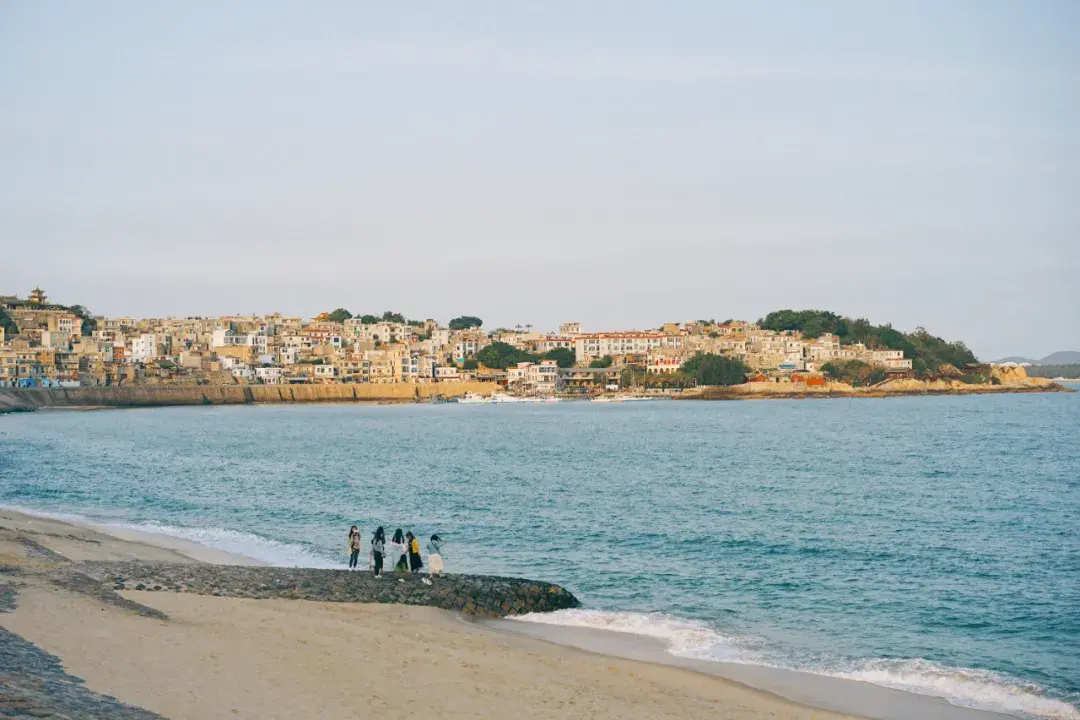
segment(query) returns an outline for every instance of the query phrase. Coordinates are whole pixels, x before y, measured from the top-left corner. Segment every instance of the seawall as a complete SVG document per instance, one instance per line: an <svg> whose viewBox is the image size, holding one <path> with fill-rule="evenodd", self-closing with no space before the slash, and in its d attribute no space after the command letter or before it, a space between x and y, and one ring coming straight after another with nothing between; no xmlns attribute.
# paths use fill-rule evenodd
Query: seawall
<svg viewBox="0 0 1080 720"><path fill-rule="evenodd" d="M392 384L329 384L307 385L141 386L86 388L0 388L0 412L27 411L45 408L112 407L145 407L191 405L220 405L270 403L347 402L408 402L425 401L433 396L456 397L469 392L488 395L499 387L493 383L475 382L429 384L396 383Z"/></svg>

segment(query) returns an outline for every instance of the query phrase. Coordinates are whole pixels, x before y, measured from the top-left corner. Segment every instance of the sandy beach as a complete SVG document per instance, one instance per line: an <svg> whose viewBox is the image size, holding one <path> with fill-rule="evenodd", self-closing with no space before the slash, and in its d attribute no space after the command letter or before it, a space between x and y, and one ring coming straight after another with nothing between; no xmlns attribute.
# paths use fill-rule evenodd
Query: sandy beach
<svg viewBox="0 0 1080 720"><path fill-rule="evenodd" d="M24 514L0 508L0 628L16 635L0 636L0 659L11 658L10 645L15 636L58 658L66 673L63 688L82 678L86 690L151 713L129 717L208 718L348 718L517 717L801 719L878 718L885 720L986 720L1005 716L950 705L942 700L850 680L754 666L672 657L657 640L621 633L509 620L486 620L437 608L390 604L210 596L205 594L124 590L106 597L57 579L56 570L85 568L94 562L180 563L203 568L219 565L272 568L184 540ZM0 687L0 712L24 701L15 690ZM78 717L114 717L119 710L94 711L84 707Z"/></svg>
<svg viewBox="0 0 1080 720"><path fill-rule="evenodd" d="M65 672L85 680L88 689L170 718L352 718L369 715L387 718L471 717L710 718L814 718L825 720L849 716L808 707L725 680L687 669L609 657L479 625L450 612L421 607L208 597L186 594L125 591L124 598L167 614L167 620L153 618L48 584L36 577L32 570L60 561L38 552L31 558L19 537L76 561L137 559L174 562L225 561L227 556L190 547L163 547L135 537L122 538L68 523L0 510L0 564L12 570L17 589L16 608L0 615L0 626L60 658Z"/></svg>

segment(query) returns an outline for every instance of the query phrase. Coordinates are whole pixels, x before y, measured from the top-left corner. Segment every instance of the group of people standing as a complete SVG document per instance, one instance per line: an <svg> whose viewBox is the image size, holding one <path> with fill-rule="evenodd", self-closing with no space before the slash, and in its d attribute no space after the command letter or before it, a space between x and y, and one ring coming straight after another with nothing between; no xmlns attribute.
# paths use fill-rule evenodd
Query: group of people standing
<svg viewBox="0 0 1080 720"><path fill-rule="evenodd" d="M377 579L382 577L384 564L387 560L392 561L394 572L405 574L418 574L424 563L421 556L419 540L411 531L404 534L399 527L394 533L390 542L386 541L384 529L381 525L375 531L371 539L369 554L369 565ZM431 577L443 574L442 539L434 533L427 544L429 576L422 581L430 585ZM347 550L349 554L349 569L356 569L362 546L362 538L358 528L355 524L349 531ZM386 553L389 544L389 557Z"/></svg>

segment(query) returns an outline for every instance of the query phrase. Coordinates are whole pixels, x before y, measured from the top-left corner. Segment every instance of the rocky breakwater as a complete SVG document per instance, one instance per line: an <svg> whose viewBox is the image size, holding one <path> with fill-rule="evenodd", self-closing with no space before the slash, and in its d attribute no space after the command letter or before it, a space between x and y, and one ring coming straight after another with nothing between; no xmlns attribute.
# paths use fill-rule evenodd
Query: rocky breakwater
<svg viewBox="0 0 1080 720"><path fill-rule="evenodd" d="M484 617L501 617L574 608L581 605L572 593L554 584L522 579L488 576L451 574L438 577L429 585L421 581L421 576L396 576L391 572L378 579L371 572L323 569L128 562L124 563L88 563L80 566L80 571L116 592L128 590L196 593L200 595L261 599L298 599L328 602L391 603L428 606Z"/></svg>

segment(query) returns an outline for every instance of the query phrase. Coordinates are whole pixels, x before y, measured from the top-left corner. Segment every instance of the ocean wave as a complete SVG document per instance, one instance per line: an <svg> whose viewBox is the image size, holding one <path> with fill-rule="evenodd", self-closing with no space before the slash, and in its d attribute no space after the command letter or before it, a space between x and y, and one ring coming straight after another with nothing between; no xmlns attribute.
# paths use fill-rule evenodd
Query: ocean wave
<svg viewBox="0 0 1080 720"><path fill-rule="evenodd" d="M823 671L819 674L862 681L891 688L940 697L955 705L1025 716L1058 720L1080 720L1080 709L1066 701L1047 696L1044 689L1036 683L1024 681L998 673L979 669L946 667L925 659L879 659L860 662L854 669L843 671Z"/></svg>
<svg viewBox="0 0 1080 720"><path fill-rule="evenodd" d="M102 523L103 528L113 527L142 533L162 535L190 541L214 549L255 560L270 565L286 567L333 568L342 566L329 561L301 545L279 541L252 533L212 527L204 528L193 528L152 523L138 524L114 523Z"/></svg>
<svg viewBox="0 0 1080 720"><path fill-rule="evenodd" d="M716 660L741 661L748 654L747 650L739 647L741 641L720 634L702 623L674 618L658 613L651 614L580 609L573 609L542 613L534 613L508 618L517 621L587 628L626 633L659 639L667 644L667 651L677 656Z"/></svg>
<svg viewBox="0 0 1080 720"><path fill-rule="evenodd" d="M879 659L844 662L836 661L814 664L791 662L763 653L755 641L722 634L702 623L673 618L659 613L639 613L576 609L520 616L512 619L526 622L588 628L641 635L666 641L668 653L681 657L765 666L864 682L923 695L939 697L954 705L1027 717L1055 720L1080 720L1080 709L1066 701L1048 696L1042 686L997 673L976 669L946 667L924 659Z"/></svg>
<svg viewBox="0 0 1080 720"><path fill-rule="evenodd" d="M240 556L269 565L289 567L335 568L340 566L325 559L303 545L279 541L252 533L213 527L194 528L156 523L128 523L90 517L67 512L49 511L0 503L0 509L7 509L27 515L96 527L107 533L110 528L146 534L166 536L184 540L213 549Z"/></svg>

